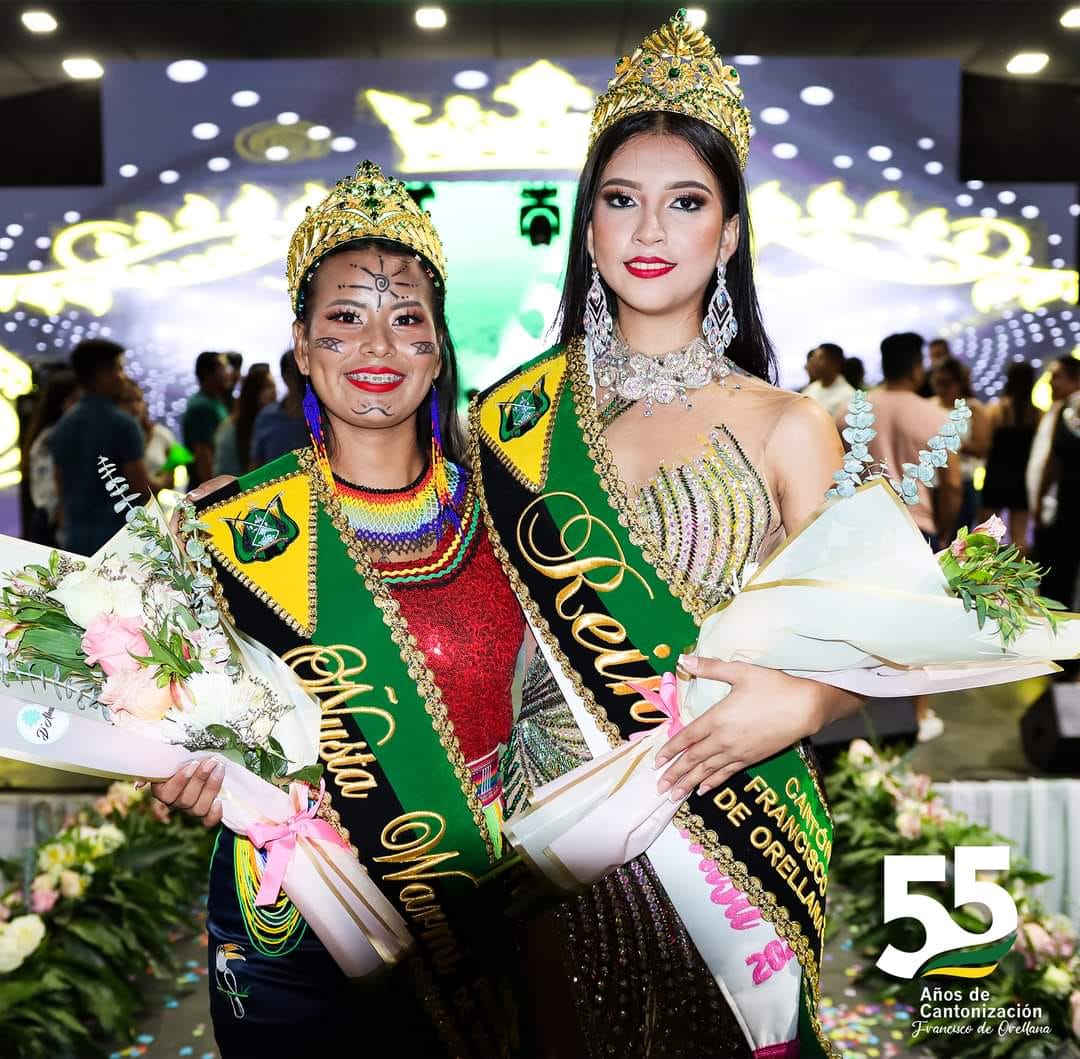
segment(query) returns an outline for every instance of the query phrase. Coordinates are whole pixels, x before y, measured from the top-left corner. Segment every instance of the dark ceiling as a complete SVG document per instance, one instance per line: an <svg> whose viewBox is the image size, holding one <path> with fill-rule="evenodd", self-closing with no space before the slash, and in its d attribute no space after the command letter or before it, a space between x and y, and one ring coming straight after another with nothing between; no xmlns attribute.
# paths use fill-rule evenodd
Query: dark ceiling
<svg viewBox="0 0 1080 1059"><path fill-rule="evenodd" d="M554 2L547 0L441 0L450 20L442 31L422 31L412 18L418 4L389 0L65 0L0 0L0 96L9 96L66 82L60 60L71 55L90 55L103 63L183 58L462 57L617 55L630 50L673 11L674 3L625 0ZM740 54L916 57L956 59L968 73L1005 76L1004 62L1018 50L1046 51L1051 62L1036 79L1080 86L1080 30L1066 30L1058 23L1062 12L1077 0L716 0L700 4L708 13L707 30L725 57ZM46 9L59 20L59 29L48 35L32 35L21 25L20 14L27 9Z"/></svg>

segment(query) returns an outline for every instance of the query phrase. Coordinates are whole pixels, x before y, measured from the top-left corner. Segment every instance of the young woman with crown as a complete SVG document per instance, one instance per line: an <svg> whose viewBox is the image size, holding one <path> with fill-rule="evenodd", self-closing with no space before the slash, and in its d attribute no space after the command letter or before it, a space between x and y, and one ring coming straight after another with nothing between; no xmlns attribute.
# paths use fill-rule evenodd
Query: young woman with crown
<svg viewBox="0 0 1080 1059"><path fill-rule="evenodd" d="M403 185L366 161L307 214L291 239L287 265L296 363L306 379L305 409L313 445L269 463L203 499L200 517L207 523L220 595L239 628L285 658L322 704L320 746L326 791L319 810L344 831L372 876L405 919L416 941L415 955L381 986L353 987L283 893L271 906L255 902L267 856L230 831L219 832L211 868L208 921L213 1028L224 1059L246 1055L507 1056L518 1050L503 931L492 919L490 893L476 884L499 856L501 815L500 748L509 741L515 669L526 629L518 604L492 552L472 475L463 467L456 362L444 312L446 267L439 235ZM158 798L217 824L220 774L183 771L154 789Z"/></svg>
<svg viewBox="0 0 1080 1059"><path fill-rule="evenodd" d="M660 720L635 689L656 686L674 666L733 685L733 693L671 739L659 756L658 787L683 803L674 823L649 850L553 914L580 1023L579 1055L788 1056L828 1053L817 1012L825 888L831 824L807 737L859 703L847 692L750 665L680 656L708 610L733 592L755 564L816 509L843 457L835 427L813 402L772 386L775 356L763 327L754 288L744 168L750 144L750 119L736 73L680 12L621 63L593 113L589 152L580 181L562 304L560 343L479 397L470 414L473 453L492 540L541 647L528 669L506 773L508 813L527 804L533 790Z"/></svg>

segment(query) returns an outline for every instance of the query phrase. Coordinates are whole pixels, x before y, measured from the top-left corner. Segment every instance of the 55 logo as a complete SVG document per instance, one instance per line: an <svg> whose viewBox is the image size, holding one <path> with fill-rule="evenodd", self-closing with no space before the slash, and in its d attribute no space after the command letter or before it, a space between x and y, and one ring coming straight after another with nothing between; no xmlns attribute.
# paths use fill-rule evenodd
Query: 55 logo
<svg viewBox="0 0 1080 1059"><path fill-rule="evenodd" d="M884 857L883 919L886 923L900 919L914 919L924 927L925 943L914 953L890 945L883 951L875 966L896 978L935 977L981 978L990 974L1015 943L1018 920L1017 906L1008 892L996 883L978 879L977 872L1007 870L1009 866L1009 846L959 846L954 849L953 908L974 904L982 905L992 914L988 928L980 933L972 933L956 923L945 906L932 896L908 892L912 882L946 882L947 866L944 855L888 855Z"/></svg>

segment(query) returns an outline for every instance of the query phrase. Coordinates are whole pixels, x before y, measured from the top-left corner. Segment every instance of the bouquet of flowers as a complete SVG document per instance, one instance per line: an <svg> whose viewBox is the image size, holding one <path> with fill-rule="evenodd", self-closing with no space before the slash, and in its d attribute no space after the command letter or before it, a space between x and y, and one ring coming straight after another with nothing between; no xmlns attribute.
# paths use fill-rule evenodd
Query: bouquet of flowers
<svg viewBox="0 0 1080 1059"><path fill-rule="evenodd" d="M11 538L0 538L0 686L0 756L121 779L165 779L193 757L215 754L227 764L221 795L224 824L268 852L258 904L272 903L283 888L349 976L358 978L400 958L412 943L403 920L370 880L345 838L330 822L317 816L320 807L318 751L319 706L280 659L230 626L217 607L203 525L188 502L179 504L177 539L157 506L140 507L113 464L101 459L99 471L127 525L88 561Z"/></svg>
<svg viewBox="0 0 1080 1059"><path fill-rule="evenodd" d="M851 448L822 506L762 564L745 571L730 595L703 620L694 655L769 667L873 697L895 697L987 686L1050 673L1058 668L1048 659L1080 656L1080 617L1055 615L1060 605L1037 595L1041 570L1001 543L1005 527L997 518L960 536L942 555L934 555L905 507L917 500L918 483L933 484L935 472L959 446L970 412L960 400L946 424L896 482L868 455L875 417L861 392L852 400L843 437ZM620 746L537 790L535 803L503 825L507 839L561 889L585 887L646 850L670 822L679 806L656 791L655 755L679 728L729 694L731 685L702 678L680 679L667 675L658 692L636 689L668 718L636 741Z"/></svg>

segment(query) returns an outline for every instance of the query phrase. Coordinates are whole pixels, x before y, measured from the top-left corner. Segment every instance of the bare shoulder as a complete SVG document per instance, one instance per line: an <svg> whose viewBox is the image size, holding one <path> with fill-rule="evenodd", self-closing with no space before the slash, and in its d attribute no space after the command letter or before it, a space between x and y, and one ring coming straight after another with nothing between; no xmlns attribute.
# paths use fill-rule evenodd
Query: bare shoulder
<svg viewBox="0 0 1080 1059"><path fill-rule="evenodd" d="M820 452L827 453L831 456L841 448L838 430L835 422L816 401L801 394L791 394L791 400L786 402L772 432L771 444L779 446L788 451L797 451L807 454Z"/></svg>

